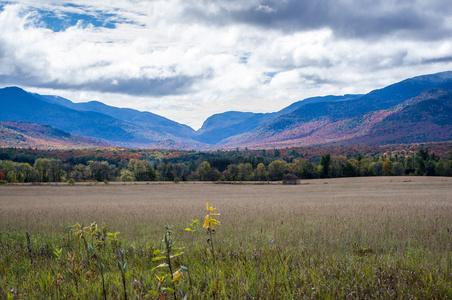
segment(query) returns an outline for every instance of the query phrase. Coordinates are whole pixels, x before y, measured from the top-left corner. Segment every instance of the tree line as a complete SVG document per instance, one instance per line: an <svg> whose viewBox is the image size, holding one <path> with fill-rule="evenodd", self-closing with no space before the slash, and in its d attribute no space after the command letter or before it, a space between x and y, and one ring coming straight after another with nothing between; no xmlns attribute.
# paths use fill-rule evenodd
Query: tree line
<svg viewBox="0 0 452 300"><path fill-rule="evenodd" d="M406 175L429 176L452 176L452 151L444 160L432 153L427 148L408 155L388 154L369 156L363 156L359 154L351 158L347 158L341 155L335 156L328 154L322 155L318 162L311 159L292 156L289 160L285 156L281 158L278 153L267 156L258 155L244 157L239 155L233 156L229 153L222 155L205 154L201 155L192 153L187 157L177 157L173 159L154 159L146 158L140 159L132 158L127 161L89 160L70 157L65 160L54 158L35 158L33 163L10 160L0 160L0 182L60 182L71 181L75 182L98 181L238 181L278 181L283 179L285 175L291 174L301 179L350 177L365 176L399 176Z"/></svg>

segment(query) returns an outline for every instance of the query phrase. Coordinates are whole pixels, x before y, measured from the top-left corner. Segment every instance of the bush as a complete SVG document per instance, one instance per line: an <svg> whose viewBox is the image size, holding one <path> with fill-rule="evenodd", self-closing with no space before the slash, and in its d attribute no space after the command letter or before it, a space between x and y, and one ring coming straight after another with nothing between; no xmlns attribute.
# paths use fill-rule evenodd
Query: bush
<svg viewBox="0 0 452 300"><path fill-rule="evenodd" d="M73 179L71 179L67 181L68 185L73 186L75 185L75 180Z"/></svg>
<svg viewBox="0 0 452 300"><path fill-rule="evenodd" d="M296 185L300 183L300 180L296 175L292 174L285 174L283 178L283 184L288 185Z"/></svg>

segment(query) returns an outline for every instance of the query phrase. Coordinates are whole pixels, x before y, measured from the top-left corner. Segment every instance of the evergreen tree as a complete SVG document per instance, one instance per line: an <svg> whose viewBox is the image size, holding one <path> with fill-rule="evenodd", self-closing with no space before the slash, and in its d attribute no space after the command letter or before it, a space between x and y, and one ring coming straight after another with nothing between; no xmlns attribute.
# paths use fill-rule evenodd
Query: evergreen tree
<svg viewBox="0 0 452 300"><path fill-rule="evenodd" d="M330 154L327 154L321 157L320 165L322 166L322 172L321 176L325 178L329 177L329 170L331 161L331 157Z"/></svg>

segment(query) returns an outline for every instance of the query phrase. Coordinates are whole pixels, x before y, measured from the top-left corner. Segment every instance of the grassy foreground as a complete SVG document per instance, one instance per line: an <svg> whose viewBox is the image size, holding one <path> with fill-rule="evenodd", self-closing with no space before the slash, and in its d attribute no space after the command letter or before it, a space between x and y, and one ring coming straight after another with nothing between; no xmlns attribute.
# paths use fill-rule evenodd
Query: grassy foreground
<svg viewBox="0 0 452 300"><path fill-rule="evenodd" d="M184 298L195 299L382 298L434 298L443 299L452 298L452 178L380 177L374 178L313 180L297 186L266 185L180 184L69 186L0 186L0 298L85 299L139 299L143 298L160 299ZM203 226L207 201L216 207L220 216L210 216L221 221L211 236ZM170 235L164 225L173 225ZM189 226L197 218L200 225ZM171 262L171 272L168 266L155 267Z"/></svg>

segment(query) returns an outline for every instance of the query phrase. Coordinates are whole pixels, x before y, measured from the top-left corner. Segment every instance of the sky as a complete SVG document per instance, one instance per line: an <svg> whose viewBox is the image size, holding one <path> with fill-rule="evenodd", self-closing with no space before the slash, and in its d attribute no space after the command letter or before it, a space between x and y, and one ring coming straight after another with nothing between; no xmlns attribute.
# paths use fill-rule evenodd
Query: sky
<svg viewBox="0 0 452 300"><path fill-rule="evenodd" d="M62 96L76 102L97 100L109 105L132 108L155 113L198 129L208 116L227 111L275 112L301 99L316 96L364 93L414 76L452 70L452 6L449 0L155 0L52 1L42 0L0 1L0 87L17 86L36 93Z"/></svg>

